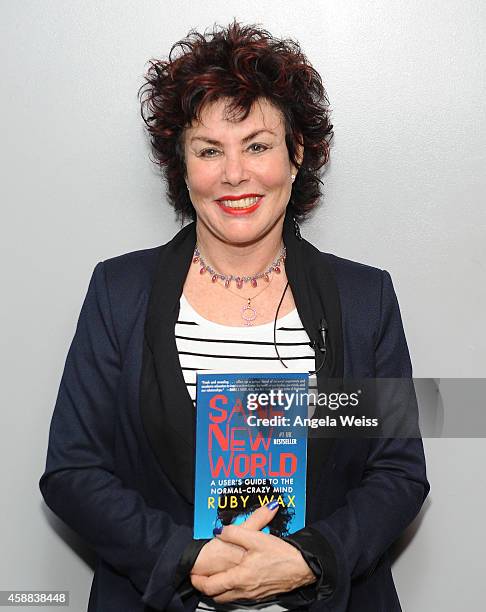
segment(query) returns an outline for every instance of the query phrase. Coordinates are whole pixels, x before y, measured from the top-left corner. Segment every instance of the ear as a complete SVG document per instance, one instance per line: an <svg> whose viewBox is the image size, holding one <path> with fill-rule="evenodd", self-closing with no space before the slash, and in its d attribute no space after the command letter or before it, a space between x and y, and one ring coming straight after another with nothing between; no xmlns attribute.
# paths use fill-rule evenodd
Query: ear
<svg viewBox="0 0 486 612"><path fill-rule="evenodd" d="M304 155L304 148L302 144L298 143L297 144L295 148L295 155L296 161L298 165L296 168L293 163L292 165L291 163L291 172L296 175L302 163Z"/></svg>
<svg viewBox="0 0 486 612"><path fill-rule="evenodd" d="M303 145L299 143L296 148L296 159L299 165L299 168L302 163L304 155L304 149Z"/></svg>

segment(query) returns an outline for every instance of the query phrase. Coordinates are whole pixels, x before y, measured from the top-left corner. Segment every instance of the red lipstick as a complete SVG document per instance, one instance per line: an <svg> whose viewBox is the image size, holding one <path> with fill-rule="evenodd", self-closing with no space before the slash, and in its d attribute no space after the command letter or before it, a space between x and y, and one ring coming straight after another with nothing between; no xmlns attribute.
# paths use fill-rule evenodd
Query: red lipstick
<svg viewBox="0 0 486 612"><path fill-rule="evenodd" d="M253 197L262 197L261 194L255 193L247 193L249 194L231 195L225 195L220 197L217 201L219 202L223 200L229 200L234 201L239 199L243 199Z"/></svg>
<svg viewBox="0 0 486 612"><path fill-rule="evenodd" d="M232 215L239 216L249 214L256 210L259 206L263 199L263 197L261 194L249 193L251 194L231 195L226 195L216 200L221 209L225 212ZM234 201L247 198L254 198L258 198L254 205L244 208L234 208L227 206L225 206L224 202L225 200Z"/></svg>

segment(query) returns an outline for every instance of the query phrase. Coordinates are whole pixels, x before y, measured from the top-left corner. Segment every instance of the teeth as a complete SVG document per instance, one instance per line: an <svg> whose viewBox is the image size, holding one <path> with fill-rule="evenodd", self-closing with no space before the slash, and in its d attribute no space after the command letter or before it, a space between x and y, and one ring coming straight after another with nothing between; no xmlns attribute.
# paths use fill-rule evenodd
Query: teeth
<svg viewBox="0 0 486 612"><path fill-rule="evenodd" d="M247 208L254 205L258 201L259 197L255 196L254 197L244 198L236 200L220 200L224 205L226 207L237 209L242 209Z"/></svg>

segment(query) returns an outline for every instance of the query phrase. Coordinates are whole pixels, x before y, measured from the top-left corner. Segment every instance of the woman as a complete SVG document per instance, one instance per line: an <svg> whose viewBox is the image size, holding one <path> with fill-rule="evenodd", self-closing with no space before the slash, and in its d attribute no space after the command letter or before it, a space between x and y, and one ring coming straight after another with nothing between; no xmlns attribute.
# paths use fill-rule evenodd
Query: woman
<svg viewBox="0 0 486 612"><path fill-rule="evenodd" d="M253 513L245 523L228 525L211 540L193 540L194 432L194 382L197 369L308 370L316 390L323 391L329 378L409 378L412 370L395 295L389 273L322 253L301 237L298 223L316 206L320 195L319 171L327 161L332 130L326 96L320 78L294 42L275 39L268 32L236 23L208 34L193 33L174 47L167 61L152 61L142 95L143 115L151 135L155 157L165 172L169 200L182 218L193 218L167 245L114 258L96 265L65 366L51 427L47 465L39 486L48 505L96 550L97 560L89 607L90 612L251 608L391 612L400 608L391 574L387 549L417 514L428 492L422 445L420 439L308 439L306 527L283 539L262 531L279 510L266 506Z"/></svg>

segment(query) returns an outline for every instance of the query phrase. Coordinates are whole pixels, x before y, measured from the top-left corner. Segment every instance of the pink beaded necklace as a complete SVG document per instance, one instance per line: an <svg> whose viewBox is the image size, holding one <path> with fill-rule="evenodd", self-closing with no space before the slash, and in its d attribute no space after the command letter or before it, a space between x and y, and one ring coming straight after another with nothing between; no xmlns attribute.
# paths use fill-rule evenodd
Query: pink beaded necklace
<svg viewBox="0 0 486 612"><path fill-rule="evenodd" d="M219 280L223 281L225 287L233 293L230 288L231 282L235 281L237 289L242 289L245 283L249 283L255 289L258 285L258 280L263 279L266 283L270 283L270 274L273 272L280 274L281 270L281 263L284 262L286 254L286 248L283 244L279 255L267 269L262 272L253 275L247 276L226 275L218 272L208 264L204 260L196 243L192 263L199 263L200 267L200 275L208 272L211 277L211 281L215 283ZM254 296L246 298L239 296L247 302L241 309L241 314L246 326L251 326L258 314L255 308L250 302L267 288L265 287Z"/></svg>

